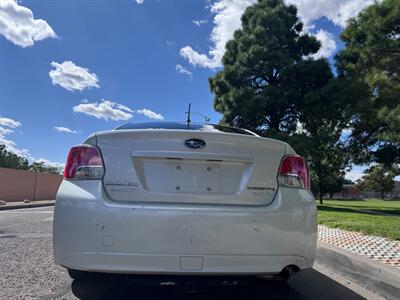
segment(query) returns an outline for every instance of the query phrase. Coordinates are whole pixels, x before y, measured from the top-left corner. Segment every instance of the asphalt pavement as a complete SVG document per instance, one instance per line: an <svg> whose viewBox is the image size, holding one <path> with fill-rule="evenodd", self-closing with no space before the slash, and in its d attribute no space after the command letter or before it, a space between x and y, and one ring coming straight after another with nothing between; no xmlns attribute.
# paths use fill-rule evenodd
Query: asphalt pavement
<svg viewBox="0 0 400 300"><path fill-rule="evenodd" d="M297 274L287 283L275 281L247 280L239 280L237 286L228 285L220 286L209 285L205 282L195 282L197 291L193 293L193 280L189 278L172 279L166 278L162 285L147 285L148 282L141 282L130 276L118 276L102 278L92 282L84 282L72 281L65 270L53 263L52 250L52 233L53 207L42 207L14 210L0 211L0 299L185 299L189 298L196 299L320 299L328 300L333 299L381 299L366 288L321 265L316 264L314 268Z"/></svg>

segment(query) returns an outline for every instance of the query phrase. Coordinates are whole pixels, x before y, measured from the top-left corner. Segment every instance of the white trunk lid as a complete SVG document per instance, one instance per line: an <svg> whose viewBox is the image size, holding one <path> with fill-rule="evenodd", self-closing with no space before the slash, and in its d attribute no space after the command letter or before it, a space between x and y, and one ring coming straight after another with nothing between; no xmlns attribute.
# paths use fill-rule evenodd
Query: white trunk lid
<svg viewBox="0 0 400 300"><path fill-rule="evenodd" d="M281 159L285 152L286 144L275 140L245 135L214 132L207 132L183 130L116 130L97 134L97 144L102 153L106 172L103 180L105 191L111 199L116 201L145 202L192 203L258 205L266 205L273 200L277 187L277 181L276 177ZM185 145L185 140L200 139L207 144L201 148L191 148Z"/></svg>

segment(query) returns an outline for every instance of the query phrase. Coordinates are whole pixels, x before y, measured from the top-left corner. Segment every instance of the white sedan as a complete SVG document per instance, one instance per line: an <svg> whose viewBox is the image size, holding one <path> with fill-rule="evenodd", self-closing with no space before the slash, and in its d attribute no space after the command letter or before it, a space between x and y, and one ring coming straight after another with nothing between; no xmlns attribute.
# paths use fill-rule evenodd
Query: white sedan
<svg viewBox="0 0 400 300"><path fill-rule="evenodd" d="M138 274L227 275L251 275L286 278L294 272L312 267L316 250L316 206L310 187L310 182L306 162L286 143L272 139L260 137L250 131L216 125L206 125L166 122L153 123L128 123L114 130L95 133L70 150L65 167L64 178L57 195L54 220L54 255L56 263L66 268L74 279L84 278L92 272Z"/></svg>

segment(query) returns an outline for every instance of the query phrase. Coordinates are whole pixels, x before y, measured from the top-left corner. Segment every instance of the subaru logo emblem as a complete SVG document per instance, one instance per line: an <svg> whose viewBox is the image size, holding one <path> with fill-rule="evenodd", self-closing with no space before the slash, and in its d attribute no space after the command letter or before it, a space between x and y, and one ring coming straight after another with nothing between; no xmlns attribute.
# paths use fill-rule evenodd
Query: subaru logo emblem
<svg viewBox="0 0 400 300"><path fill-rule="evenodd" d="M202 148L206 146L206 142L200 139L189 139L185 141L185 146L192 148L193 148L197 149Z"/></svg>

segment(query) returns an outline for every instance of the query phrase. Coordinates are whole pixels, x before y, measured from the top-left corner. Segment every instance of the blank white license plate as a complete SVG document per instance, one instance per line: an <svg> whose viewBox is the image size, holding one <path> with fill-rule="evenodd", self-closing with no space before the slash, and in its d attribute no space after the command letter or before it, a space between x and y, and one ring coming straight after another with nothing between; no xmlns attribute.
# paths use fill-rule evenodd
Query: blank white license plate
<svg viewBox="0 0 400 300"><path fill-rule="evenodd" d="M217 194L236 194L238 191L245 166L245 163L239 162L228 162L197 160L161 159L144 159L143 164L147 190L158 192L177 193Z"/></svg>

